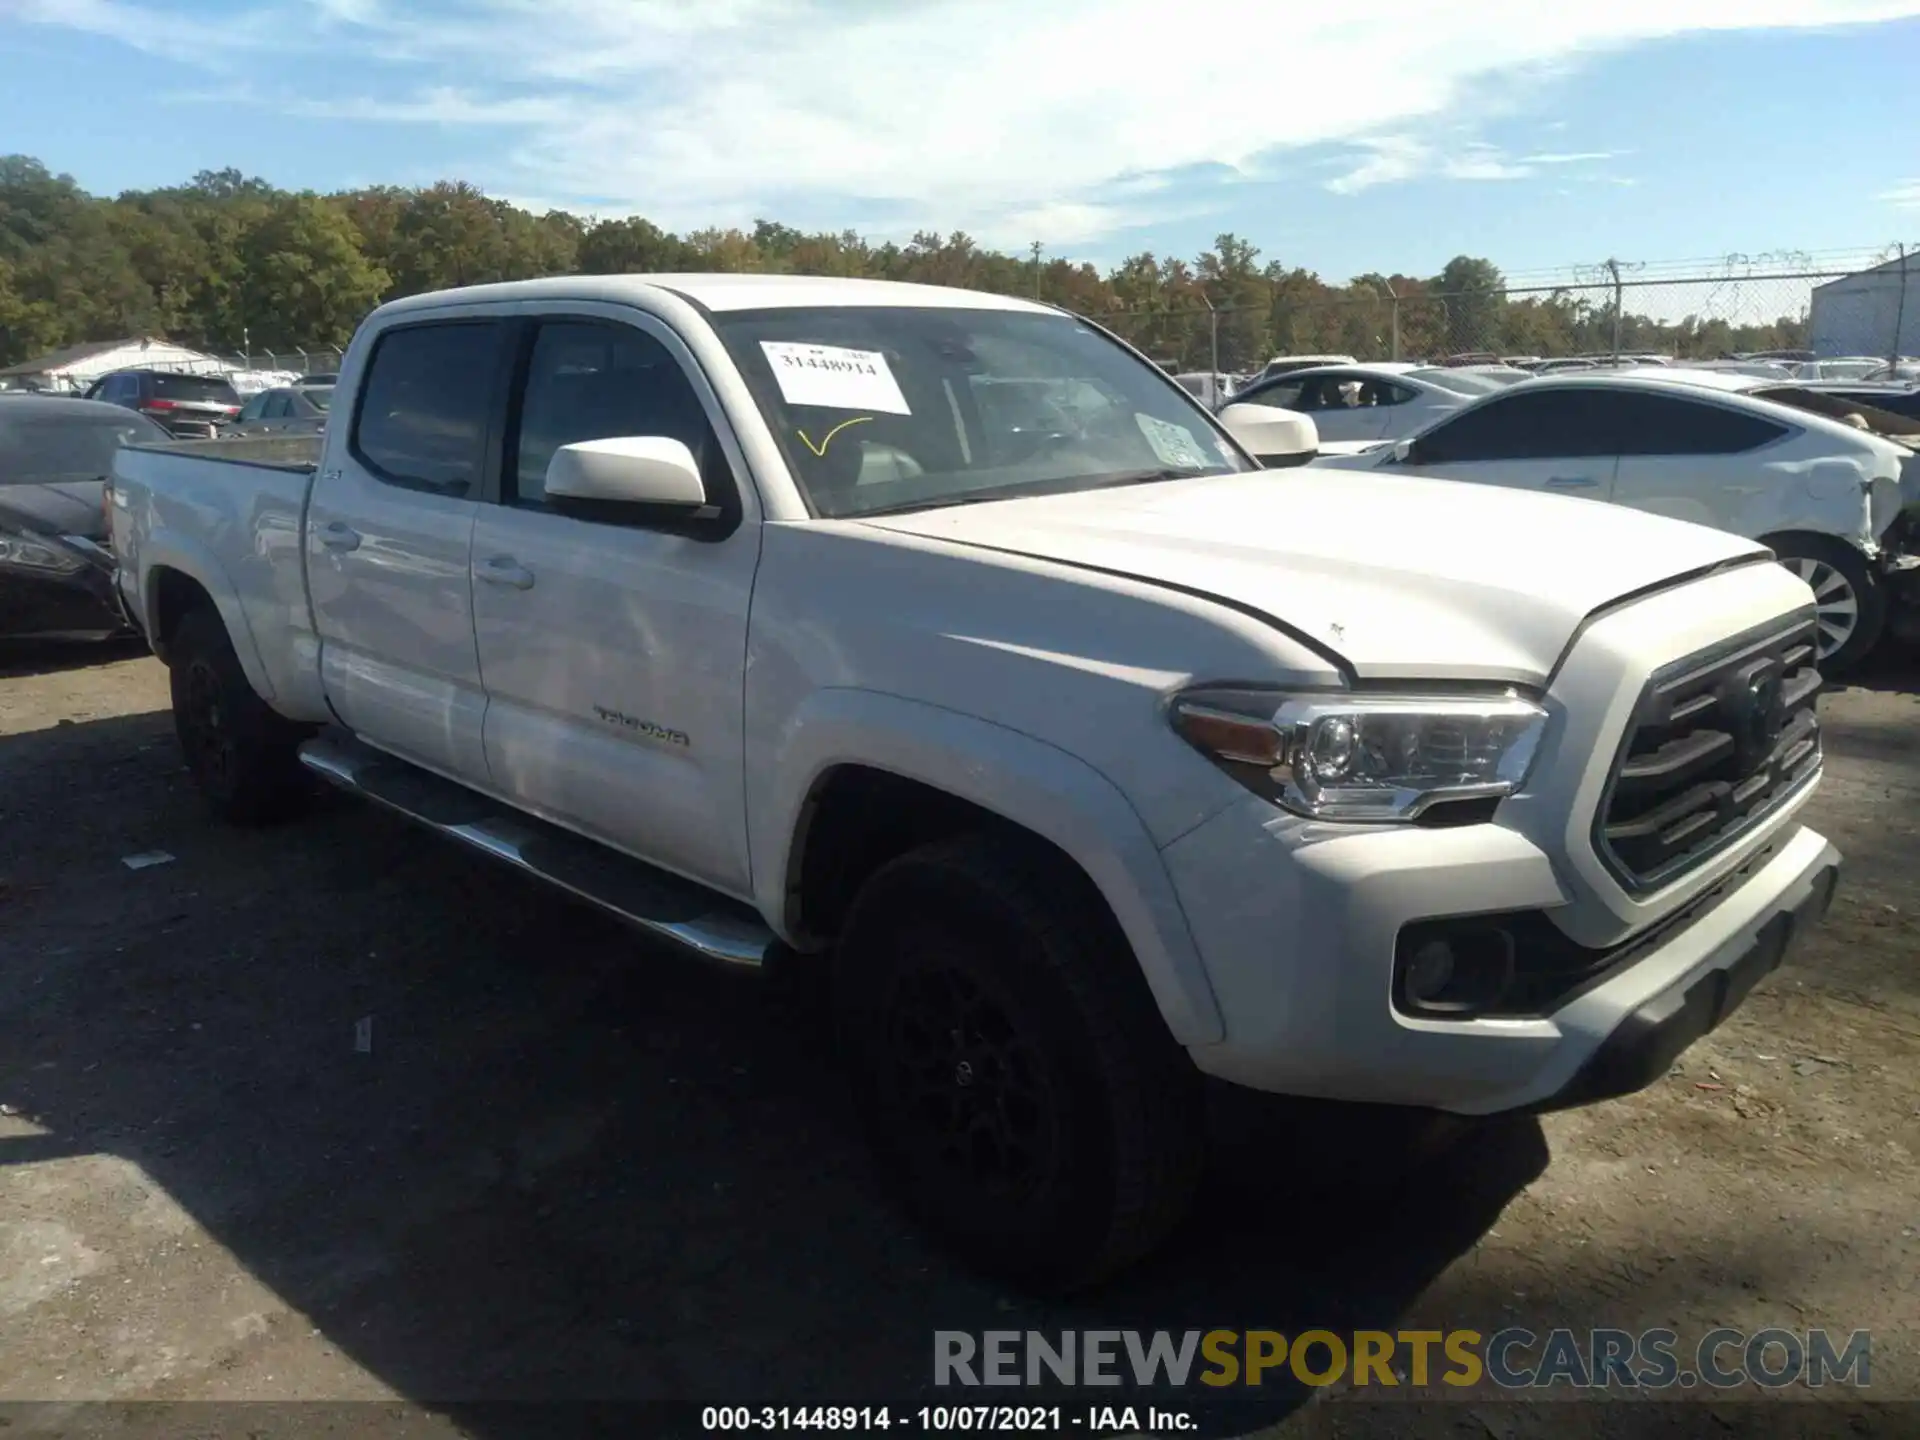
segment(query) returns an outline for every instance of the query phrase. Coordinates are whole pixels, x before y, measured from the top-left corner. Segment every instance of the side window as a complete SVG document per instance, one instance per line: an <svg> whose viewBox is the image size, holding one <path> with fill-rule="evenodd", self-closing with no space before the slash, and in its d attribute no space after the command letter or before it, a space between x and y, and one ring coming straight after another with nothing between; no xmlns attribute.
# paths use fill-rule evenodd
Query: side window
<svg viewBox="0 0 1920 1440"><path fill-rule="evenodd" d="M543 323L536 332L522 390L508 501L522 505L544 506L544 478L554 452L564 444L615 437L664 436L685 442L707 475L718 458L717 443L696 392L673 355L653 336L630 326L586 321Z"/></svg>
<svg viewBox="0 0 1920 1440"><path fill-rule="evenodd" d="M491 321L413 325L390 330L380 338L368 365L355 420L351 452L378 478L393 484L454 496L470 495L479 485L503 326Z"/></svg>
<svg viewBox="0 0 1920 1440"><path fill-rule="evenodd" d="M1620 453L1630 455L1703 455L1743 453L1784 436L1789 428L1768 419L1709 402L1643 393L1619 394Z"/></svg>
<svg viewBox="0 0 1920 1440"><path fill-rule="evenodd" d="M1619 394L1592 390L1567 389L1511 394L1483 402L1428 430L1416 443L1413 463L1430 464L1597 456L1619 454L1622 436L1612 408Z"/></svg>
<svg viewBox="0 0 1920 1440"><path fill-rule="evenodd" d="M1360 404L1378 407L1394 406L1407 403L1414 398L1415 392L1409 388L1385 380L1369 379L1362 383Z"/></svg>
<svg viewBox="0 0 1920 1440"><path fill-rule="evenodd" d="M1249 403L1296 411L1301 408L1303 386L1300 382L1282 381L1252 388L1249 392L1234 397L1235 403Z"/></svg>
<svg viewBox="0 0 1920 1440"><path fill-rule="evenodd" d="M263 392L250 398L242 407L237 420L243 422L251 422L262 418L267 395Z"/></svg>

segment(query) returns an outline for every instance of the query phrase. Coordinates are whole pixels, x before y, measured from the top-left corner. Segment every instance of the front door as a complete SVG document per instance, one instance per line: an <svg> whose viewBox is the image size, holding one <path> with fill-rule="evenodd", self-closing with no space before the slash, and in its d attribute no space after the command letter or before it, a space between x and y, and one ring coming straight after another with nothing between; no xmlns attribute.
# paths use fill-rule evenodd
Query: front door
<svg viewBox="0 0 1920 1440"><path fill-rule="evenodd" d="M486 776L482 721L486 704L474 642L470 553L506 330L501 320L482 319L394 325L378 337L368 361L345 445L329 446L310 501L307 537L311 603L321 644L321 672L328 700L342 722L365 740L455 778L483 782Z"/></svg>
<svg viewBox="0 0 1920 1440"><path fill-rule="evenodd" d="M522 357L509 422L499 504L483 505L474 533L472 569L480 667L489 698L484 741L495 792L536 813L726 892L749 894L743 782L742 715L748 606L759 549L758 507L718 440L725 419L676 336L653 318L614 308L608 314L529 320L518 342ZM586 519L557 512L543 494L547 465L558 446L585 439L667 435L690 445L721 513L718 522L662 521L644 516Z"/></svg>

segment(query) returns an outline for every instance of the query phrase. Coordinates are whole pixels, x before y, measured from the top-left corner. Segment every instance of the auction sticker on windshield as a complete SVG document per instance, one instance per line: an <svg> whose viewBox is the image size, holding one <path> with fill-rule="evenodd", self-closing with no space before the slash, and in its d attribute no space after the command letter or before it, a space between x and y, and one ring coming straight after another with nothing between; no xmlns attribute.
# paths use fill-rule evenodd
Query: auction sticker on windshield
<svg viewBox="0 0 1920 1440"><path fill-rule="evenodd" d="M883 353L842 347L786 342L760 342L785 402L792 405L881 412L906 415L912 413Z"/></svg>
<svg viewBox="0 0 1920 1440"><path fill-rule="evenodd" d="M1158 459L1167 466L1182 469L1207 469L1210 463L1190 431L1183 426L1136 412L1135 421Z"/></svg>

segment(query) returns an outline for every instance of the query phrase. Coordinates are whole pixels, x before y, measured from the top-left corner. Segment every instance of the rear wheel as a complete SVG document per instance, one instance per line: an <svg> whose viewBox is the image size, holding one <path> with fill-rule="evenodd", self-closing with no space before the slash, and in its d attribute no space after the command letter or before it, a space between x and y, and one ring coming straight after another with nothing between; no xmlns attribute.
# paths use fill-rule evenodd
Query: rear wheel
<svg viewBox="0 0 1920 1440"><path fill-rule="evenodd" d="M297 813L312 790L297 757L297 748L310 731L279 716L254 692L238 660L221 617L211 607L192 610L181 621L167 648L175 727L187 766L198 788L218 818L237 824L262 824Z"/></svg>
<svg viewBox="0 0 1920 1440"><path fill-rule="evenodd" d="M1817 661L1822 672L1832 677L1844 673L1864 659L1878 641L1886 621L1886 597L1879 578L1864 555L1843 542L1820 536L1796 536L1783 539L1774 547L1780 563L1814 589L1818 624Z"/></svg>
<svg viewBox="0 0 1920 1440"><path fill-rule="evenodd" d="M1203 1154L1199 1077L1161 1019L1123 937L1084 878L1053 859L994 838L975 836L924 846L887 864L862 888L849 917L835 965L835 1008L860 1110L880 1159L914 1217L976 1267L1040 1291L1065 1291L1091 1284L1147 1253L1179 1221L1191 1199Z"/></svg>

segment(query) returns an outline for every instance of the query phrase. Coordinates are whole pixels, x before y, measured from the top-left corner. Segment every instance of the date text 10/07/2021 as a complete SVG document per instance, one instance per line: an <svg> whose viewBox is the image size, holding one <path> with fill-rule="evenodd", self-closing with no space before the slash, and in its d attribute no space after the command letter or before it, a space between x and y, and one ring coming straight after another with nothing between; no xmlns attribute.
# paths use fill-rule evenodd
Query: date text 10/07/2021
<svg viewBox="0 0 1920 1440"><path fill-rule="evenodd" d="M708 1432L803 1431L883 1432L899 1429L908 1432L1017 1432L1082 1433L1091 1435L1176 1434L1197 1428L1191 1415L1183 1410L1127 1405L943 1405L911 1407L857 1406L708 1406L701 1413L702 1429Z"/></svg>

